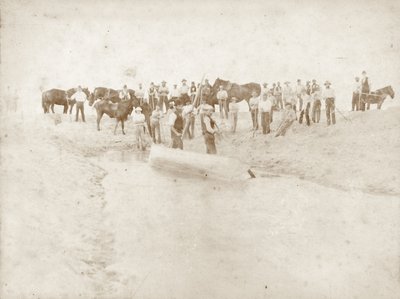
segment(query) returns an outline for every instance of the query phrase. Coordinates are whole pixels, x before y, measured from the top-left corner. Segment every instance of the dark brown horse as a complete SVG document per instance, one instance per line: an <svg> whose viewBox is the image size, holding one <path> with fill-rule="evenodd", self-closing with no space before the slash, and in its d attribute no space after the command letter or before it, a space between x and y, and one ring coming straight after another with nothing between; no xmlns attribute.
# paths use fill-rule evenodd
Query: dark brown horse
<svg viewBox="0 0 400 299"><path fill-rule="evenodd" d="M69 100L72 95L76 92L76 88L72 88L67 91L59 89L53 89L45 91L42 94L42 105L44 112L45 113L49 113L51 108L52 113L55 113L54 109L54 105L59 105L64 106L63 112L65 115L68 111L68 106L71 105L70 113L71 113L73 105L74 105L76 101ZM88 89L83 87L83 91L89 98L90 94L90 93Z"/></svg>
<svg viewBox="0 0 400 299"><path fill-rule="evenodd" d="M132 113L134 106L134 102L138 100L134 97L129 100L125 101L121 101L117 103L113 103L108 100L102 100L98 101L93 105L96 110L97 114L97 128L100 132L100 122L104 114L107 114L111 118L115 118L117 122L114 131L114 135L118 126L119 122L121 122L122 128L122 133L125 134L124 129L124 123L127 119L128 115Z"/></svg>
<svg viewBox="0 0 400 299"><path fill-rule="evenodd" d="M96 87L93 92L93 93L90 94L89 101L89 105L92 106L93 104L97 99L108 100L114 103L117 103L121 101L119 94L120 91L104 87ZM135 96L135 91L131 89L128 89L131 99L136 99ZM136 107L139 103L135 103Z"/></svg>
<svg viewBox="0 0 400 299"><path fill-rule="evenodd" d="M228 99L232 99L230 98L235 97L239 100L237 101L245 100L248 102L252 96L252 92L255 91L259 95L261 92L261 88L260 84L254 83L249 83L241 85L217 78L212 86L210 100L211 98L210 104L214 105L218 103L216 96L219 89L219 86L223 86L224 90L226 90L228 94Z"/></svg>
<svg viewBox="0 0 400 299"><path fill-rule="evenodd" d="M368 94L365 101L367 105L367 109L369 110L370 108L370 104L377 104L377 109L381 109L382 105L384 101L387 97L388 95L393 99L395 94L394 91L391 86L387 86L385 87L377 90Z"/></svg>

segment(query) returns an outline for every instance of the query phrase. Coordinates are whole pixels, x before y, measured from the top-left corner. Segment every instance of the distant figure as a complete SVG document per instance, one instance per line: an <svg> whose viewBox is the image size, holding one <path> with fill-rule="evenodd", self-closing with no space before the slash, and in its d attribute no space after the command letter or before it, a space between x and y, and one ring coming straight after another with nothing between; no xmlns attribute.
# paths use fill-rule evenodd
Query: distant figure
<svg viewBox="0 0 400 299"><path fill-rule="evenodd" d="M262 85L260 96L261 97L263 97L263 95L268 93L269 89L268 88L268 83L264 82Z"/></svg>
<svg viewBox="0 0 400 299"><path fill-rule="evenodd" d="M360 100L360 96L361 86L360 79L359 77L355 77L355 81L353 84L352 104L352 111L357 111L360 109L359 104Z"/></svg>
<svg viewBox="0 0 400 299"><path fill-rule="evenodd" d="M142 106L144 102L145 91L142 86L142 83L139 83L139 87L136 91L135 89L135 95L139 102L139 105Z"/></svg>
<svg viewBox="0 0 400 299"><path fill-rule="evenodd" d="M153 111L154 110L156 105L157 105L158 100L157 99L157 91L155 86L153 82L151 82L148 92L149 106L150 104L151 111Z"/></svg>
<svg viewBox="0 0 400 299"><path fill-rule="evenodd" d="M168 98L169 90L167 86L166 85L166 81L162 81L161 86L159 89L159 100L158 105L160 108L161 113L163 111L163 107L165 104L165 113L167 112L168 106Z"/></svg>
<svg viewBox="0 0 400 299"><path fill-rule="evenodd" d="M313 123L319 123L320 119L321 109L321 93L319 89L319 87L317 90L316 88L312 94L312 113L311 111L312 117L311 115Z"/></svg>
<svg viewBox="0 0 400 299"><path fill-rule="evenodd" d="M326 86L326 88L323 92L322 96L325 101L327 121L328 127L332 122L333 126L336 122L335 115L335 94L334 89L330 88L331 83L327 80L324 85Z"/></svg>
<svg viewBox="0 0 400 299"><path fill-rule="evenodd" d="M194 137L195 118L195 114L194 107L191 101L192 100L187 100L182 110L182 116L184 120L184 123L183 138L188 137L189 139L193 139Z"/></svg>
<svg viewBox="0 0 400 299"><path fill-rule="evenodd" d="M237 102L237 98L232 96L231 101L229 104L229 111L231 123L231 129L234 134L236 132L238 116L239 106Z"/></svg>
<svg viewBox="0 0 400 299"><path fill-rule="evenodd" d="M311 89L311 95L315 93L315 92L319 90L319 86L316 81L315 79L312 80Z"/></svg>
<svg viewBox="0 0 400 299"><path fill-rule="evenodd" d="M217 93L217 98L219 106L220 113L220 117L222 120L224 115L223 111L224 109L226 119L228 119L228 102L227 104L228 96L227 91L223 89L223 85L219 86L219 90Z"/></svg>
<svg viewBox="0 0 400 299"><path fill-rule="evenodd" d="M310 126L310 120L309 113L311 105L311 97L307 92L306 90L303 90L301 96L304 105L303 106L303 110L301 110L299 118L299 123L302 124L303 118L304 114L305 115L307 126Z"/></svg>
<svg viewBox="0 0 400 299"><path fill-rule="evenodd" d="M143 150L145 149L144 137L145 117L141 112L142 112L142 108L141 107L137 107L136 109L135 107L135 112L132 116L132 121L134 128L135 136L136 138L137 148Z"/></svg>
<svg viewBox="0 0 400 299"><path fill-rule="evenodd" d="M204 137L206 148L206 153L209 154L216 154L217 152L215 142L215 133L218 132L218 131L215 120L211 117L212 113L214 109L211 105L207 105L203 106L204 114L202 122L202 130Z"/></svg>
<svg viewBox="0 0 400 299"><path fill-rule="evenodd" d="M286 81L284 82L285 86L283 88L282 93L283 103L286 107L286 103L290 103L290 98L291 100L292 94L293 92L291 87L290 86L290 82L288 81Z"/></svg>
<svg viewBox="0 0 400 299"><path fill-rule="evenodd" d="M207 103L211 105L212 105L210 97L211 93L211 86L208 80L209 79L205 79L205 83L204 84L201 88L201 99L205 101Z"/></svg>
<svg viewBox="0 0 400 299"><path fill-rule="evenodd" d="M282 121L277 130L275 136L276 137L285 135L289 127L292 125L296 118L296 114L291 104L290 103L286 103L283 117Z"/></svg>
<svg viewBox="0 0 400 299"><path fill-rule="evenodd" d="M127 101L131 99L131 97L127 87L127 85L124 85L122 90L119 93L119 97L121 100L122 101Z"/></svg>
<svg viewBox="0 0 400 299"><path fill-rule="evenodd" d="M171 95L170 102L172 101L174 102L178 100L180 96L180 92L178 88L177 89L177 84L173 84L173 88L171 92Z"/></svg>
<svg viewBox="0 0 400 299"><path fill-rule="evenodd" d="M299 111L301 111L303 106L303 102L301 96L303 90L305 90L305 88L302 84L300 79L297 80L296 90L296 94L298 102L298 107ZM296 110L296 107L295 108Z"/></svg>
<svg viewBox="0 0 400 299"><path fill-rule="evenodd" d="M272 111L272 103L271 98L272 97L268 96L272 94L269 91L269 95L264 94L263 93L262 99L259 103L258 108L260 113L261 119L261 125L263 130L263 134L269 134L270 132L270 121L271 123L270 115Z"/></svg>
<svg viewBox="0 0 400 299"><path fill-rule="evenodd" d="M79 115L79 111L81 111L81 117L83 122L85 122L84 106L84 102L88 99L87 98L86 94L82 91L82 87L78 85L77 90L71 97L72 100L76 100L76 122L78 122Z"/></svg>
<svg viewBox="0 0 400 299"><path fill-rule="evenodd" d="M157 144L161 143L160 123L160 120L163 116L163 114L159 106L156 106L155 110L152 113L150 119L151 132L151 136L153 140L153 142Z"/></svg>
<svg viewBox="0 0 400 299"><path fill-rule="evenodd" d="M192 81L191 83L190 90L190 95L191 101L194 105L195 104L194 101L196 96L197 90L195 83L195 82Z"/></svg>
<svg viewBox="0 0 400 299"><path fill-rule="evenodd" d="M182 105L183 107L181 100L178 99L175 103L174 111L170 115L168 121L169 127L170 125L171 134L172 148L178 148L183 150L183 146L182 135L184 127L184 121L182 115Z"/></svg>
<svg viewBox="0 0 400 299"><path fill-rule="evenodd" d="M275 97L276 101L276 107L280 109L283 109L284 105L283 107L282 91L282 87L280 86L280 82L277 82L277 84L273 92L273 96Z"/></svg>
<svg viewBox="0 0 400 299"><path fill-rule="evenodd" d="M186 103L187 100L191 100L190 99L188 92L189 94L189 86L185 83L187 83L187 81L186 79L182 79L182 84L179 90L180 92L180 98L182 102L182 103Z"/></svg>
<svg viewBox="0 0 400 299"><path fill-rule="evenodd" d="M277 103L276 99L273 95L273 91L269 90L267 94L267 98L270 102L271 103L271 107L269 116L270 122L274 122L273 121L274 110L277 110Z"/></svg>
<svg viewBox="0 0 400 299"><path fill-rule="evenodd" d="M305 88L306 92L307 95L311 95L311 81L307 81L306 84Z"/></svg>
<svg viewBox="0 0 400 299"><path fill-rule="evenodd" d="M361 111L365 111L366 105L367 97L370 92L371 88L371 82L370 84L369 79L367 76L366 70L362 72L361 85L361 95L360 100L359 107Z"/></svg>
<svg viewBox="0 0 400 299"><path fill-rule="evenodd" d="M253 126L253 130L257 130L258 128L258 111L259 99L257 96L256 90L252 92L252 97L250 98L249 103L252 121Z"/></svg>

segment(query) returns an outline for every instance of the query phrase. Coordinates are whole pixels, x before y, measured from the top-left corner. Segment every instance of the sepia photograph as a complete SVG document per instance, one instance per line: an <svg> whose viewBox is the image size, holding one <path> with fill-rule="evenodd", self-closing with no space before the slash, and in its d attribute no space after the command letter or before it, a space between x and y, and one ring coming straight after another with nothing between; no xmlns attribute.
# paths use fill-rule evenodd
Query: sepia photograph
<svg viewBox="0 0 400 299"><path fill-rule="evenodd" d="M0 298L7 299L248 299L400 299L400 1L396 0L263 0L0 0Z"/></svg>

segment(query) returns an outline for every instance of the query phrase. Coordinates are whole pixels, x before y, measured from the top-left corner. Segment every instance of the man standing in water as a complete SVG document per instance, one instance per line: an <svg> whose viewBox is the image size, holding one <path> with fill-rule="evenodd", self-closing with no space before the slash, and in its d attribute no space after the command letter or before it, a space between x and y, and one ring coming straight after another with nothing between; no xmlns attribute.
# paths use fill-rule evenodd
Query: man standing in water
<svg viewBox="0 0 400 299"><path fill-rule="evenodd" d="M182 136L184 125L182 114L182 103L180 99L178 99L175 103L175 107L173 113L170 114L168 121L168 123L170 127L171 132L172 148L178 148L183 150L183 145Z"/></svg>
<svg viewBox="0 0 400 299"><path fill-rule="evenodd" d="M211 116L214 109L211 105L206 105L203 107L204 113L204 114L201 125L202 125L202 130L204 137L206 148L206 153L209 154L216 154L217 152L215 142L215 132L216 134L218 132L217 128L216 123Z"/></svg>

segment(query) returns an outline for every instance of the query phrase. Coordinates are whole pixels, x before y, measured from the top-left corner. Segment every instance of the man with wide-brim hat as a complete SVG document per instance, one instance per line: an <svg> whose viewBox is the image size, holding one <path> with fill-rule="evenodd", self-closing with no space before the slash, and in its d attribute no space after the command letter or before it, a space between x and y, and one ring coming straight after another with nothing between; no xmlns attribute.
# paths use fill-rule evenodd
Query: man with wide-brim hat
<svg viewBox="0 0 400 299"><path fill-rule="evenodd" d="M215 120L211 117L214 110L214 108L210 105L207 104L203 106L204 115L201 121L202 131L203 134L206 147L206 153L209 154L216 154L217 152L215 144L215 135L218 131Z"/></svg>
<svg viewBox="0 0 400 299"><path fill-rule="evenodd" d="M231 125L231 129L234 134L236 131L238 118L239 106L237 102L237 98L234 96L233 95L229 104L229 110Z"/></svg>
<svg viewBox="0 0 400 299"><path fill-rule="evenodd" d="M169 114L168 121L168 125L170 126L171 136L171 146L172 148L183 149L183 144L182 137L184 126L184 120L182 116L182 109L183 105L181 100L179 99L175 101L175 105L173 109L173 112Z"/></svg>
<svg viewBox="0 0 400 299"><path fill-rule="evenodd" d="M355 82L353 84L352 103L352 111L357 111L360 109L359 104L360 99L361 85L360 78L356 76L355 78Z"/></svg>
<svg viewBox="0 0 400 299"><path fill-rule="evenodd" d="M189 92L190 88L187 84L186 85L187 81L186 79L182 79L182 84L180 88L179 87L180 94L180 98L182 101L182 103L187 103L185 102L189 99L190 101Z"/></svg>
<svg viewBox="0 0 400 299"><path fill-rule="evenodd" d="M161 83L161 85L158 90L159 96L158 106L160 107L161 113L163 110L165 114L166 113L168 108L168 99L169 89L166 85L166 81L164 79ZM163 108L164 104L165 106L165 111Z"/></svg>
<svg viewBox="0 0 400 299"><path fill-rule="evenodd" d="M325 100L326 110L327 121L328 127L332 122L333 126L336 122L335 113L335 93L334 89L330 87L331 85L330 81L325 81L324 86L325 84L325 88L322 93L322 98Z"/></svg>
<svg viewBox="0 0 400 299"><path fill-rule="evenodd" d="M142 112L142 108L140 107L136 107L135 109L135 113L132 114L132 121L134 128L135 137L136 137L137 148L143 150L145 149L144 134L145 121L145 116Z"/></svg>

